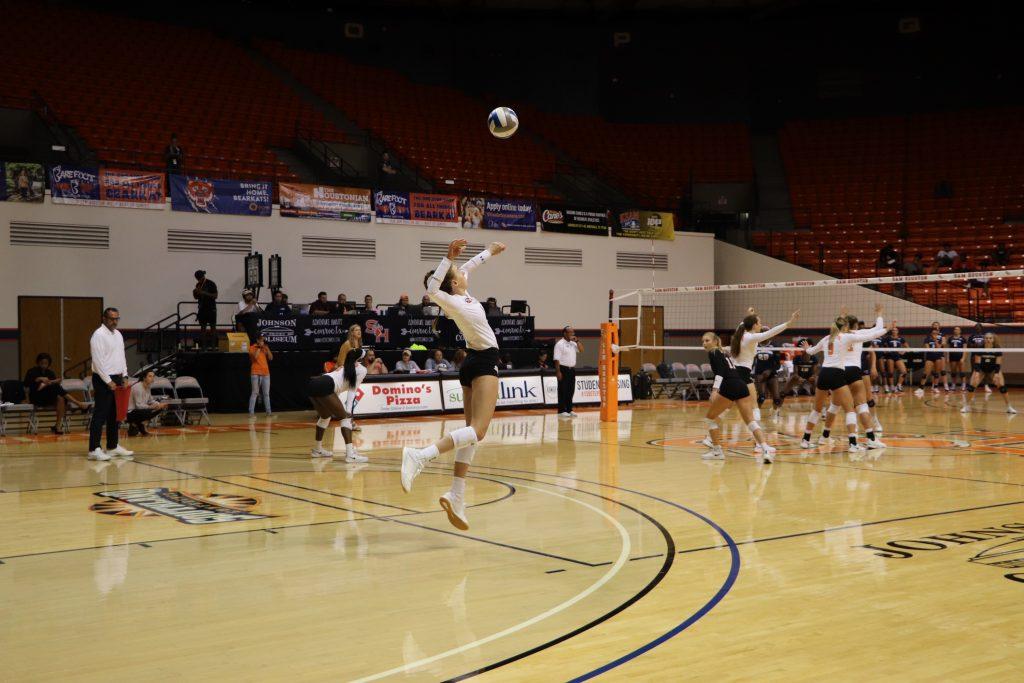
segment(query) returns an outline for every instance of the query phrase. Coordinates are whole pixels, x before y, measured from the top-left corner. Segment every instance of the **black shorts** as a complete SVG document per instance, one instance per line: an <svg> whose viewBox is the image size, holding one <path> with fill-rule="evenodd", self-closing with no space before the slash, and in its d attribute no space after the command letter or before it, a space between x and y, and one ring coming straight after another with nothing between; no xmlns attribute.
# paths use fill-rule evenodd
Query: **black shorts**
<svg viewBox="0 0 1024 683"><path fill-rule="evenodd" d="M1001 368L998 365L980 364L976 366L975 370L985 375L993 374L1000 371Z"/></svg>
<svg viewBox="0 0 1024 683"><path fill-rule="evenodd" d="M735 377L725 377L719 387L718 393L722 396L732 401L736 401L744 398L750 395L747 385L743 380Z"/></svg>
<svg viewBox="0 0 1024 683"><path fill-rule="evenodd" d="M948 359L952 362L958 362L962 360L964 353L950 353Z"/></svg>
<svg viewBox="0 0 1024 683"><path fill-rule="evenodd" d="M217 312L215 308L213 310L201 309L197 310L197 323L201 325L217 325Z"/></svg>
<svg viewBox="0 0 1024 683"><path fill-rule="evenodd" d="M765 373L770 373L768 378L770 379L772 377L777 373L777 369L772 367L761 367L755 366L753 372L753 377L759 377Z"/></svg>
<svg viewBox="0 0 1024 683"><path fill-rule="evenodd" d="M460 384L464 387L471 387L474 379L481 376L498 376L499 353L497 348L491 348L481 351L467 349L467 355L459 372Z"/></svg>
<svg viewBox="0 0 1024 683"><path fill-rule="evenodd" d="M857 366L846 366L843 370L845 377L845 384L850 385L854 384L860 381L864 373L859 365Z"/></svg>
<svg viewBox="0 0 1024 683"><path fill-rule="evenodd" d="M740 379L745 385L749 385L753 382L751 374L751 369L744 366L737 365L735 368Z"/></svg>
<svg viewBox="0 0 1024 683"><path fill-rule="evenodd" d="M815 370L814 366L808 367L796 366L796 372L797 376L803 379L808 380L812 378Z"/></svg>
<svg viewBox="0 0 1024 683"><path fill-rule="evenodd" d="M840 368L825 367L819 372L816 388L822 390L836 390L847 385L847 377L844 369Z"/></svg>
<svg viewBox="0 0 1024 683"><path fill-rule="evenodd" d="M937 361L942 360L943 356L941 353L925 352L924 357L925 361L929 361L933 362Z"/></svg>
<svg viewBox="0 0 1024 683"><path fill-rule="evenodd" d="M319 376L310 378L307 384L307 395L311 398L325 397L335 393L335 384L333 379L325 374Z"/></svg>

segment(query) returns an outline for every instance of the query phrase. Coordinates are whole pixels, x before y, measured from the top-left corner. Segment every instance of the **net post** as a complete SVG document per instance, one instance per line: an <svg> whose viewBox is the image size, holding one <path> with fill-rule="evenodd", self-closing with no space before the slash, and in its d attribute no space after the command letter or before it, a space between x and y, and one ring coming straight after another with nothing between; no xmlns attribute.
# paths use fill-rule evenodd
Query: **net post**
<svg viewBox="0 0 1024 683"><path fill-rule="evenodd" d="M618 355L617 351L618 343L618 332L617 325L611 322L601 323L601 338L599 362L599 390L601 399L600 416L601 422L617 422L618 398Z"/></svg>

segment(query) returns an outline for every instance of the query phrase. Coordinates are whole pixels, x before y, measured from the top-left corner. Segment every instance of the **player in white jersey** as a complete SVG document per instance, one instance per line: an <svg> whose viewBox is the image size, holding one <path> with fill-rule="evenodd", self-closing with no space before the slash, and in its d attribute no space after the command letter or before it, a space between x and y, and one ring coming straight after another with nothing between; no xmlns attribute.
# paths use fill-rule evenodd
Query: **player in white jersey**
<svg viewBox="0 0 1024 683"><path fill-rule="evenodd" d="M439 502L452 525L462 530L469 529L464 503L465 479L478 442L484 438L495 409L499 386L498 372L499 356L497 341L482 304L468 293L468 275L478 266L505 250L505 245L495 242L460 268L454 267L454 262L466 247L466 239L457 239L450 243L447 255L433 272L428 274L424 282L428 295L457 326L467 343L467 356L460 370L466 426L452 431L433 444L421 449L404 447L401 470L401 483L404 490L409 491L415 478L427 463L443 452L455 449L454 474L450 490L441 496Z"/></svg>
<svg viewBox="0 0 1024 683"><path fill-rule="evenodd" d="M367 458L356 452L352 439L352 425L351 416L344 406L341 396L346 392L354 396L356 388L366 374L366 369L360 362L364 352L361 348L354 348L347 352L343 365L332 371L310 379L307 386L307 393L319 417L316 423L316 443L311 454L314 458L323 457L328 458L333 457L333 452L322 447L324 434L332 419L340 421L341 432L346 445L346 462L355 463L367 462Z"/></svg>
<svg viewBox="0 0 1024 683"><path fill-rule="evenodd" d="M820 416L819 412L824 405L824 391L830 391L832 404L838 407L833 412L844 411L851 452L864 450L857 442L857 414L854 410L854 401L849 384L853 373L848 374L846 368L848 362L852 363L855 354L857 373L856 382L860 384L860 356L863 342L882 337L887 332L881 316L882 308L880 303L875 305L876 325L868 330L850 331L850 325L846 315L841 315L835 319L829 334L814 346L806 349L807 353L824 352L824 359L816 387L822 396L816 398L816 409L809 414L801 446L805 448L811 448L810 435Z"/></svg>
<svg viewBox="0 0 1024 683"><path fill-rule="evenodd" d="M880 449L887 446L877 438L877 433L881 431L881 425L872 411L875 403L865 382L864 356L872 352L864 352L864 343L849 344L841 349L846 379L860 424L865 430L867 436L866 449ZM830 444L829 434L836 415L839 411L839 406L833 401L829 407L822 440ZM851 315L845 315L850 332L859 330L868 331L864 322Z"/></svg>
<svg viewBox="0 0 1024 683"><path fill-rule="evenodd" d="M346 340L340 348L335 364L340 367L344 364L344 360L350 350L362 348L362 327L357 323L353 323L349 328ZM355 421L355 408L358 403L358 387L366 373L357 374L357 380L354 388L342 395L342 402L349 416L352 431L360 431Z"/></svg>
<svg viewBox="0 0 1024 683"><path fill-rule="evenodd" d="M730 347L730 353L740 378L746 385L751 396L756 396L757 392L752 375L752 368L757 347L759 343L773 338L782 332L799 317L799 310L793 312L789 320L768 330L762 331L763 327L761 321L754 308L748 308L748 314L739 325L732 337ZM755 407L753 411L753 418L756 423L761 421L761 412L759 407Z"/></svg>

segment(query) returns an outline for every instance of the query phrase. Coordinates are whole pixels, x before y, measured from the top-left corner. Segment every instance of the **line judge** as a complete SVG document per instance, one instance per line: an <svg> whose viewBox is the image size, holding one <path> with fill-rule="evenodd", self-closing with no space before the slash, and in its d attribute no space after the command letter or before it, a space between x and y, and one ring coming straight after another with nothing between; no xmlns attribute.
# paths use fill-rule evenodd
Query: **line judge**
<svg viewBox="0 0 1024 683"><path fill-rule="evenodd" d="M118 444L119 435L116 404L114 390L127 380L127 367L123 338L117 327L121 316L117 308L109 307L103 310L102 324L93 334L90 341L94 406L90 429L88 459L105 461L117 456L132 460L133 452ZM100 446L104 425L106 429L106 453Z"/></svg>
<svg viewBox="0 0 1024 683"><path fill-rule="evenodd" d="M573 326L565 326L563 330L563 337L554 346L553 360L558 384L558 416L567 418L579 416L573 410L573 401L576 385L576 379L575 368L577 364L577 354L583 351L583 344L577 339Z"/></svg>

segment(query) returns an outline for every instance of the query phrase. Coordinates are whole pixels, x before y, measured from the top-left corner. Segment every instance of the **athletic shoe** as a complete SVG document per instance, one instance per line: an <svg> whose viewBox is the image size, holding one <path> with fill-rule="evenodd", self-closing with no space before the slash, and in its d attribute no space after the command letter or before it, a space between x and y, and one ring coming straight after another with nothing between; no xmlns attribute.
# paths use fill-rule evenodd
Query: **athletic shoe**
<svg viewBox="0 0 1024 683"><path fill-rule="evenodd" d="M763 448L761 444L759 443L755 443L754 448L755 452L762 452Z"/></svg>
<svg viewBox="0 0 1024 683"><path fill-rule="evenodd" d="M466 516L464 499L449 491L440 496L439 502L441 506L447 514L449 522L458 529L465 531L469 529L468 520Z"/></svg>
<svg viewBox="0 0 1024 683"><path fill-rule="evenodd" d="M804 449L811 449L815 447L815 446L810 443L809 441L801 440L800 443L800 447Z"/></svg>
<svg viewBox="0 0 1024 683"><path fill-rule="evenodd" d="M87 456L89 460L100 461L107 461L111 460L111 456L106 453L100 448L97 448L89 452Z"/></svg>
<svg viewBox="0 0 1024 683"><path fill-rule="evenodd" d="M919 398L924 396L924 390L923 388L919 388L914 391L914 395Z"/></svg>
<svg viewBox="0 0 1024 683"><path fill-rule="evenodd" d="M992 390L990 386L989 385L985 385L984 388L985 392L988 393L992 393Z"/></svg>
<svg viewBox="0 0 1024 683"><path fill-rule="evenodd" d="M134 452L127 449L120 445L119 445L112 449L107 451L107 454L112 456L121 457L127 460L133 459Z"/></svg>
<svg viewBox="0 0 1024 683"><path fill-rule="evenodd" d="M572 417L571 413L563 412L558 413L558 418L570 418Z"/></svg>
<svg viewBox="0 0 1024 683"><path fill-rule="evenodd" d="M768 444L765 444L761 457L760 461L764 464L772 464L776 453L776 449L772 446Z"/></svg>
<svg viewBox="0 0 1024 683"><path fill-rule="evenodd" d="M932 392L934 393L938 393L942 390L939 387L935 386L932 387Z"/></svg>
<svg viewBox="0 0 1024 683"><path fill-rule="evenodd" d="M817 445L833 445L835 440L831 437L818 436Z"/></svg>
<svg viewBox="0 0 1024 683"><path fill-rule="evenodd" d="M873 440L867 440L865 445L867 449L883 449L887 447L884 443L877 439Z"/></svg>
<svg viewBox="0 0 1024 683"><path fill-rule="evenodd" d="M712 449L701 456L702 460L725 460L724 451L719 447L712 447Z"/></svg>
<svg viewBox="0 0 1024 683"><path fill-rule="evenodd" d="M896 391L899 392L903 392L904 390L904 385L900 384L897 387Z"/></svg>
<svg viewBox="0 0 1024 683"><path fill-rule="evenodd" d="M362 455L355 451L351 453L346 454L345 458L345 462L350 463L363 463L368 462L368 457Z"/></svg>
<svg viewBox="0 0 1024 683"><path fill-rule="evenodd" d="M311 457L316 458L333 458L333 452L321 447L314 447L311 451Z"/></svg>
<svg viewBox="0 0 1024 683"><path fill-rule="evenodd" d="M848 452L863 452L867 450L865 447L858 444L853 444L848 447Z"/></svg>
<svg viewBox="0 0 1024 683"><path fill-rule="evenodd" d="M1007 406L1006 412L1009 414L1017 414L1017 413L1016 409L1011 406Z"/></svg>
<svg viewBox="0 0 1024 683"><path fill-rule="evenodd" d="M700 444L705 446L709 448L714 448L714 444L710 436L706 436L703 440L700 441Z"/></svg>
<svg viewBox="0 0 1024 683"><path fill-rule="evenodd" d="M575 418L575 417L579 417L579 415L573 411L572 410L569 414L569 416Z"/></svg>
<svg viewBox="0 0 1024 683"><path fill-rule="evenodd" d="M424 468L424 462L419 453L419 449L404 446L403 451L400 477L402 489L407 493L411 490L413 481Z"/></svg>

